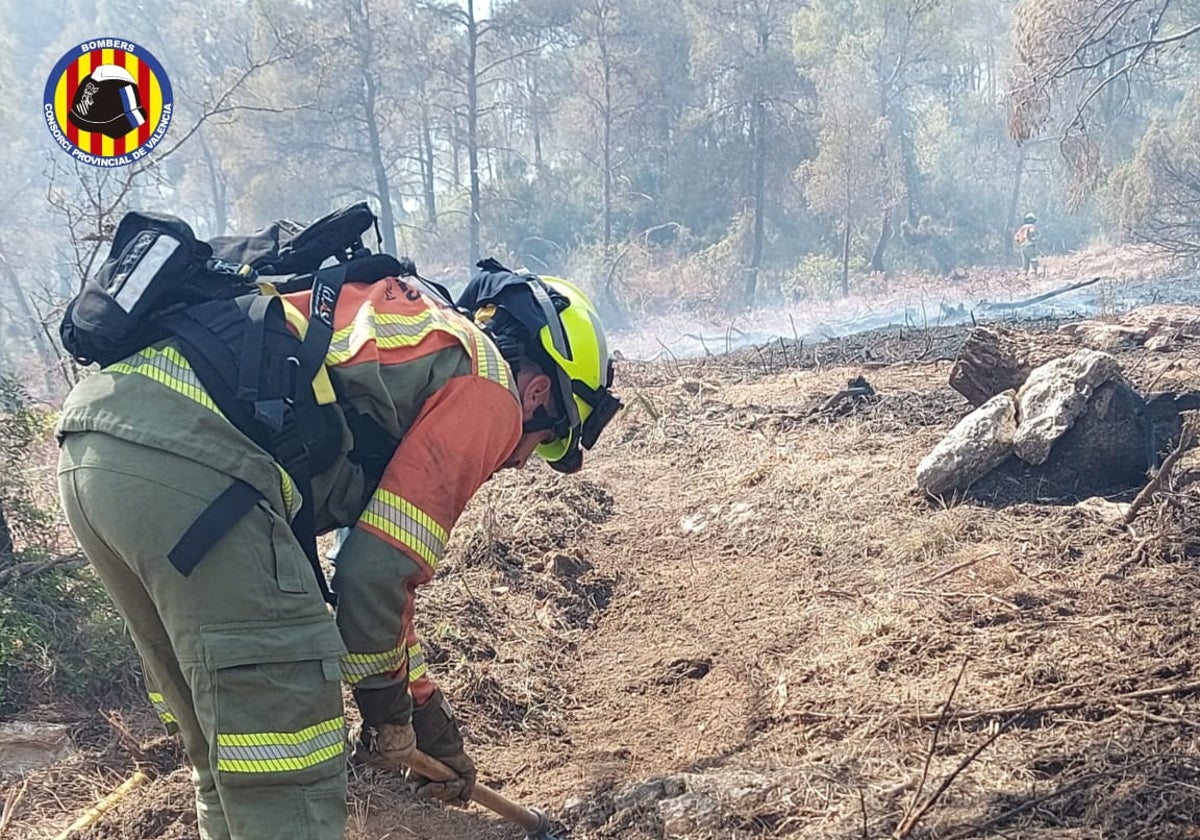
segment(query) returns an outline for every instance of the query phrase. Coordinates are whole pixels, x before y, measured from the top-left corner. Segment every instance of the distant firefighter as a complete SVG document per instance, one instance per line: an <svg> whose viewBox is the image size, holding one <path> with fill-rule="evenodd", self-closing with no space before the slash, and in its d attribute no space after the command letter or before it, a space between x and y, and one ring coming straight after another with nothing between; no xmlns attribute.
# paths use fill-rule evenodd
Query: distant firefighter
<svg viewBox="0 0 1200 840"><path fill-rule="evenodd" d="M1032 213L1028 213L1024 216L1023 223L1014 234L1014 244L1021 258L1023 272L1027 277L1031 268L1036 276L1039 270L1038 237L1036 225L1036 216Z"/></svg>

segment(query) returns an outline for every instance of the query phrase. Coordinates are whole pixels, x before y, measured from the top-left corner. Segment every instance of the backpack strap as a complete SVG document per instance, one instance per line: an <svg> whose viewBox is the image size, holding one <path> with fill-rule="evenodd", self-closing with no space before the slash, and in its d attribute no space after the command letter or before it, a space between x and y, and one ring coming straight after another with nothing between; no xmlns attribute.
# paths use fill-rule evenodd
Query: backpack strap
<svg viewBox="0 0 1200 840"><path fill-rule="evenodd" d="M313 277L308 328L296 356L298 367L298 382L311 383L324 363L334 332L334 313L338 297L347 277L348 270L344 263L316 272Z"/></svg>
<svg viewBox="0 0 1200 840"><path fill-rule="evenodd" d="M334 606L337 600L325 577L317 549L310 454L292 406L298 400L310 399L313 382L323 367L333 335L335 306L345 281L370 282L398 272L399 264L387 255L373 255L312 273L309 317L304 336L294 354L282 362L292 368L289 376L268 377L267 381L285 382L281 393L261 393L262 365L280 363L264 354L266 323L274 307L284 319L282 299L276 294L260 294L251 300L244 317L248 319L238 356L197 313L184 309L163 322L176 337L180 349L211 398L230 422L265 451L288 473L303 501L291 520L291 530L306 554L324 600ZM186 576L221 537L252 509L262 494L248 485L237 481L203 512L168 555L171 561ZM229 310L243 317L236 303ZM230 379L236 370L236 384Z"/></svg>
<svg viewBox="0 0 1200 840"><path fill-rule="evenodd" d="M272 456L291 478L302 498L301 507L292 518L291 529L308 559L323 599L333 606L336 601L322 570L316 544L314 504L307 448L290 407L296 393L263 395L257 391L257 374L261 360L261 337L259 351L239 361L227 345L218 339L211 329L184 310L166 324L177 337L180 351L188 361L209 395L231 423ZM228 490L214 501L188 530L168 555L172 562L185 575L250 510L261 494L249 487L257 497L247 505L247 492ZM252 324L246 332L262 334L265 318L272 304L281 305L278 299L264 296L253 301L250 307ZM311 378L301 378L305 363L299 360L299 371L292 388L311 387ZM252 404L242 397L242 384L254 381L253 393L258 398ZM297 355L304 355L304 345L313 340L310 356L319 346L319 336L314 341L311 328ZM222 371L238 371L238 390L232 387ZM332 335L332 313L326 344Z"/></svg>
<svg viewBox="0 0 1200 840"><path fill-rule="evenodd" d="M244 333L241 350L237 391L236 395L238 399L254 404L258 401L258 385L264 347L265 325L268 309L274 299L266 296L259 296L252 301L249 308L249 324Z"/></svg>
<svg viewBox="0 0 1200 840"><path fill-rule="evenodd" d="M185 577L190 575L198 564L214 545L263 498L259 490L236 478L231 485L200 514L168 554L168 559Z"/></svg>

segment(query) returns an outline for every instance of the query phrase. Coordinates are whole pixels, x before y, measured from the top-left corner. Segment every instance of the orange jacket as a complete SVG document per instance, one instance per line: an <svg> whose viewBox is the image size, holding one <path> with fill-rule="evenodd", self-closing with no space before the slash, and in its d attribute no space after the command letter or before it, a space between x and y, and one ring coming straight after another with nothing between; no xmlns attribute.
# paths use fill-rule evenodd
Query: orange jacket
<svg viewBox="0 0 1200 840"><path fill-rule="evenodd" d="M521 435L522 418L511 371L489 339L465 317L431 300L403 280L390 278L368 285L346 284L339 297L334 319L334 336L325 360L335 385L358 412L367 414L400 441L375 490L357 506L340 499L336 479L323 491L326 509L359 507L356 522L330 515L325 524L355 525L340 550L334 584L339 594L338 622L349 651L342 671L348 683L367 689L409 682L414 702L422 704L433 690L413 621L416 588L434 576L450 532L469 500L512 453ZM284 296L300 312L308 312L309 292Z"/></svg>

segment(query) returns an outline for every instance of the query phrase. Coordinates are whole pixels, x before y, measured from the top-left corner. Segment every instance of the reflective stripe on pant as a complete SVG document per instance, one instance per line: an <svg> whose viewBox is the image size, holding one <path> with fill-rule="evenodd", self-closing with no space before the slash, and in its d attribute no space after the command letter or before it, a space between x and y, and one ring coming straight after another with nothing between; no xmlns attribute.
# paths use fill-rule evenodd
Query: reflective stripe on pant
<svg viewBox="0 0 1200 840"><path fill-rule="evenodd" d="M339 661L344 650L333 619L320 597L305 555L282 517L262 503L241 520L185 578L167 561L167 553L204 507L230 484L230 478L199 463L97 433L69 434L61 452L59 484L68 521L125 620L144 661L152 691L175 719L194 767L200 835L206 840L341 840L346 818L344 745Z"/></svg>

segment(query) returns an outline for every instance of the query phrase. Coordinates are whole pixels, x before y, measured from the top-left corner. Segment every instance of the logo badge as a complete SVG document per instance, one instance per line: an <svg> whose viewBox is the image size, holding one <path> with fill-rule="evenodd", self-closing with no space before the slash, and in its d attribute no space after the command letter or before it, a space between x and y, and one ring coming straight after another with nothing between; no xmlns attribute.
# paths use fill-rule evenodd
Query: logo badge
<svg viewBox="0 0 1200 840"><path fill-rule="evenodd" d="M128 165L144 158L161 143L172 120L173 98L169 79L158 60L145 48L131 41L115 38L101 38L83 42L70 50L58 62L47 80L44 96L44 112L47 125L57 144L75 159L92 166L113 167Z"/></svg>

